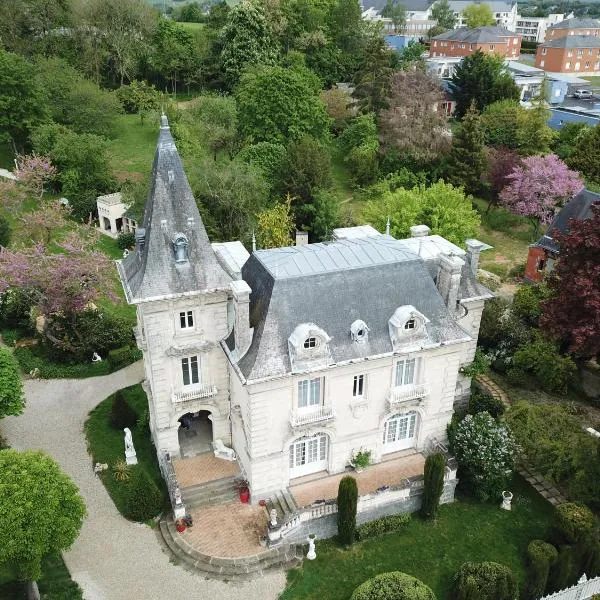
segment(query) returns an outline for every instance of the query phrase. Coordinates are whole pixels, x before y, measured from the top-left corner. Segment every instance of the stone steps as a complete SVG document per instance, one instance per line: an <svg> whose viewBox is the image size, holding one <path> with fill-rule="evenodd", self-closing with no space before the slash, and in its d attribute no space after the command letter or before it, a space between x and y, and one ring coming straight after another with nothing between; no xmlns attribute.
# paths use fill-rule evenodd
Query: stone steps
<svg viewBox="0 0 600 600"><path fill-rule="evenodd" d="M228 581L248 581L262 576L268 571L280 568L286 570L301 564L303 556L301 545L294 544L274 549L268 549L257 555L235 558L215 557L204 554L189 545L181 535L176 531L173 521L170 517L161 520L159 526L161 535L169 551L188 568L198 572L206 578Z"/></svg>
<svg viewBox="0 0 600 600"><path fill-rule="evenodd" d="M271 496L267 502L267 509L269 510L276 509L278 516L278 522L285 520L290 515L296 511L297 507L291 495L288 490L282 490Z"/></svg>
<svg viewBox="0 0 600 600"><path fill-rule="evenodd" d="M223 504L237 498L238 494L233 485L235 477L229 477L184 488L181 489L182 499L187 508L192 508L211 505Z"/></svg>

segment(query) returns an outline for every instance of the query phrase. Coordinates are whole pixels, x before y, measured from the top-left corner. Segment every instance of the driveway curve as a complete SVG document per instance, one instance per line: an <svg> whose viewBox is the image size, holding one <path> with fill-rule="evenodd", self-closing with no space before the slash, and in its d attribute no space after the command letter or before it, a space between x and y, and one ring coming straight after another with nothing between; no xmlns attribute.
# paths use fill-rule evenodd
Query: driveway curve
<svg viewBox="0 0 600 600"><path fill-rule="evenodd" d="M93 474L91 458L88 454L83 426L88 414L98 403L118 389L137 383L144 377L142 361L107 376L74 380L29 380L24 383L27 404L24 414L18 417L6 417L0 423L0 431L15 449L41 449L53 456L78 485L87 507L88 514L77 541L63 556L73 578L83 588L85 600L231 600L243 597L276 600L284 586L286 576L279 571L248 583L232 584L205 579L171 563L167 554L162 550L155 532L147 526L129 522L119 514L100 480Z"/></svg>

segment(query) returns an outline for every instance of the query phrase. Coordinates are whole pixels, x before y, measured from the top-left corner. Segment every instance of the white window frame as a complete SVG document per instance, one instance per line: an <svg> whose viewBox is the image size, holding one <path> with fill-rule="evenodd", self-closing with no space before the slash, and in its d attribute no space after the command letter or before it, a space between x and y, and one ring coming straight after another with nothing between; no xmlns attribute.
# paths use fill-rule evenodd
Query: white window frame
<svg viewBox="0 0 600 600"><path fill-rule="evenodd" d="M416 380L417 370L417 358L405 358L396 362L394 377L394 387L401 387L414 384Z"/></svg>
<svg viewBox="0 0 600 600"><path fill-rule="evenodd" d="M196 355L181 358L182 380L183 386L186 387L201 384L201 363L200 356Z"/></svg>
<svg viewBox="0 0 600 600"><path fill-rule="evenodd" d="M384 422L383 433L383 453L395 452L416 446L418 433L418 415L415 411L406 413L392 415Z"/></svg>
<svg viewBox="0 0 600 600"><path fill-rule="evenodd" d="M194 316L194 310L187 310L185 311L179 311L179 328L182 330L188 330L193 329L195 325Z"/></svg>
<svg viewBox="0 0 600 600"><path fill-rule="evenodd" d="M290 478L300 477L315 472L327 469L328 455L329 447L327 434L319 434L315 436L302 438L293 441L289 448L289 460Z"/></svg>
<svg viewBox="0 0 600 600"><path fill-rule="evenodd" d="M324 391L324 378L318 377L299 380L297 383L297 408L300 410L312 410L323 405Z"/></svg>
<svg viewBox="0 0 600 600"><path fill-rule="evenodd" d="M360 374L353 377L353 398L363 398L366 394L366 377L364 374Z"/></svg>

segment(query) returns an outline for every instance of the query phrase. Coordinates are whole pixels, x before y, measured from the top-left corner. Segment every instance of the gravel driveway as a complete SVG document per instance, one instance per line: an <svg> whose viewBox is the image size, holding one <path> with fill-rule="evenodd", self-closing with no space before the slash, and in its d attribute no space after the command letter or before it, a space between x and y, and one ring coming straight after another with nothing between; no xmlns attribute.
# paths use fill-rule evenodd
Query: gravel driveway
<svg viewBox="0 0 600 600"><path fill-rule="evenodd" d="M73 578L83 588L85 600L226 600L243 597L264 600L276 599L284 586L285 574L277 572L249 583L233 584L205 580L169 562L169 557L161 548L155 532L146 526L128 522L119 514L100 480L94 476L90 457L87 452L83 425L89 412L102 400L118 389L139 382L143 377L143 364L139 362L116 373L103 377L75 380L30 380L25 382L27 405L24 414L18 417L7 417L0 422L0 431L15 449L41 449L53 456L78 485L87 507L88 513L79 537L70 551L63 555Z"/></svg>

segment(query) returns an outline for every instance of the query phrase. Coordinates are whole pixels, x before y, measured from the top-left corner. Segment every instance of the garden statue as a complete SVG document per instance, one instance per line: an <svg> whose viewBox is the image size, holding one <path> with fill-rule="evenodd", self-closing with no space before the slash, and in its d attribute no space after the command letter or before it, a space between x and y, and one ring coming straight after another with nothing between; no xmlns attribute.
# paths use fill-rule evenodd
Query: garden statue
<svg viewBox="0 0 600 600"><path fill-rule="evenodd" d="M277 526L277 510L275 509L271 509L270 514L270 523L273 528Z"/></svg>
<svg viewBox="0 0 600 600"><path fill-rule="evenodd" d="M135 450L133 444L132 436L131 432L129 428L124 428L125 436L125 451L126 463L129 465L137 465L137 458Z"/></svg>
<svg viewBox="0 0 600 600"><path fill-rule="evenodd" d="M127 257L129 254L130 253L128 249L127 248L123 250L123 258L127 258Z"/></svg>
<svg viewBox="0 0 600 600"><path fill-rule="evenodd" d="M503 491L502 494L502 503L500 508L506 510L511 510L511 502L513 498L513 494L511 492L507 491Z"/></svg>
<svg viewBox="0 0 600 600"><path fill-rule="evenodd" d="M312 560L316 559L315 542L315 538L317 537L313 534L310 534L308 538L309 547L308 552L306 557L308 560Z"/></svg>
<svg viewBox="0 0 600 600"><path fill-rule="evenodd" d="M92 359L92 363L100 362L103 360L97 352L93 352Z"/></svg>

